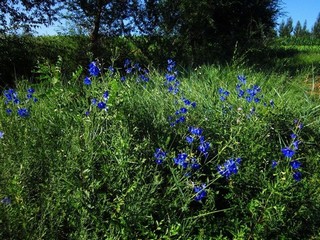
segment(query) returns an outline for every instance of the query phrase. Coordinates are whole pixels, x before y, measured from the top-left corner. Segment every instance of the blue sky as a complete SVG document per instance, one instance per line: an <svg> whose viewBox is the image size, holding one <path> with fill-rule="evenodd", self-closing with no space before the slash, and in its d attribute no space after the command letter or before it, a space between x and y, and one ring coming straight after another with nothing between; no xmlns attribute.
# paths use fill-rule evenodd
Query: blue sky
<svg viewBox="0 0 320 240"><path fill-rule="evenodd" d="M306 19L307 23L307 26L309 30L311 29L317 18L319 13L320 13L320 0L282 0L282 5L281 3L282 10L284 13L284 15L278 19L278 23L281 23L282 20L286 21L288 17L292 17L294 25L294 27L298 20L299 21L300 21L302 25ZM52 27L38 29L39 34L42 35L51 35L56 33L56 30L60 30L58 26L50 26Z"/></svg>
<svg viewBox="0 0 320 240"><path fill-rule="evenodd" d="M311 29L317 18L319 13L320 13L320 0L282 0L282 9L285 15L281 17L277 20L279 24L282 20L286 21L288 17L292 17L294 25L295 27L296 21L300 21L302 25L306 19L307 23L307 26L309 30Z"/></svg>

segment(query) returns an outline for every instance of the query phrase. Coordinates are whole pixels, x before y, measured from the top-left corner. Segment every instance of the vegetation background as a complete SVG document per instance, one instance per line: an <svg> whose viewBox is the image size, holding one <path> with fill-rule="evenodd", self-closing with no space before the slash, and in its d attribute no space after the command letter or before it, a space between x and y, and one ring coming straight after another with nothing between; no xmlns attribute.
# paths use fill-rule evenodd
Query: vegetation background
<svg viewBox="0 0 320 240"><path fill-rule="evenodd" d="M0 54L1 104L0 117L0 239L319 239L320 190L319 186L320 100L319 64L320 60L319 17L309 32L300 22L294 26L290 18L275 30L275 20L281 12L278 1L128 1L33 1L0 1ZM60 18L66 19L72 27L56 36L34 36L32 31L40 23L48 24Z"/></svg>

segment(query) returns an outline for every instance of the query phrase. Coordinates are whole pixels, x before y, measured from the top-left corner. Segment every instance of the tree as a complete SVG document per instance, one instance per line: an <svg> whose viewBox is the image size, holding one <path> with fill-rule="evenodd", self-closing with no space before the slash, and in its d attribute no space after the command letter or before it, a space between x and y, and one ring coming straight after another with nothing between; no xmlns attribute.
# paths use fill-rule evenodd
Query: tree
<svg viewBox="0 0 320 240"><path fill-rule="evenodd" d="M284 22L281 23L279 30L279 36L282 37L290 37L292 32L293 32L294 28L293 27L293 19L290 17L289 17L286 22L287 23L283 24Z"/></svg>
<svg viewBox="0 0 320 240"><path fill-rule="evenodd" d="M63 1L45 0L4 0L0 2L0 33L12 32L16 32L17 30L21 30L25 32L29 32L43 24L48 25L57 20L57 14L61 9Z"/></svg>
<svg viewBox="0 0 320 240"><path fill-rule="evenodd" d="M133 17L134 23L134 28L136 32L140 34L151 35L155 35L160 34L160 17L161 11L160 6L160 1L158 0L134 0L133 3L131 10L131 13Z"/></svg>
<svg viewBox="0 0 320 240"><path fill-rule="evenodd" d="M320 38L320 12L319 14L316 21L313 26L311 31L313 36L317 38Z"/></svg>
<svg viewBox="0 0 320 240"><path fill-rule="evenodd" d="M231 0L226 1L204 0L192 1L194 0L166 0L162 2L162 29L166 32L180 36L191 46L193 54L199 53L203 48L203 53L207 51L207 46L215 45L219 47L229 55L233 52L235 46L246 48L255 44L262 43L264 39L272 33L275 26L276 19L279 12L279 1L275 0L247 0L243 1Z"/></svg>
<svg viewBox="0 0 320 240"><path fill-rule="evenodd" d="M285 27L286 25L284 20L282 20L279 26L279 36L281 37L285 37L286 33Z"/></svg>
<svg viewBox="0 0 320 240"><path fill-rule="evenodd" d="M302 35L302 26L299 20L294 28L293 32L295 37L301 37Z"/></svg>
<svg viewBox="0 0 320 240"><path fill-rule="evenodd" d="M98 41L101 35L108 36L125 36L131 34L132 24L133 20L130 14L133 4L132 0L67 0L67 14L64 15L65 18L72 21L77 25L84 29L89 33L91 41L91 50L95 56L97 55L98 45Z"/></svg>
<svg viewBox="0 0 320 240"><path fill-rule="evenodd" d="M307 27L307 21L305 20L302 28L301 35L301 36L305 36L303 37L308 36L310 35L309 29L308 31Z"/></svg>

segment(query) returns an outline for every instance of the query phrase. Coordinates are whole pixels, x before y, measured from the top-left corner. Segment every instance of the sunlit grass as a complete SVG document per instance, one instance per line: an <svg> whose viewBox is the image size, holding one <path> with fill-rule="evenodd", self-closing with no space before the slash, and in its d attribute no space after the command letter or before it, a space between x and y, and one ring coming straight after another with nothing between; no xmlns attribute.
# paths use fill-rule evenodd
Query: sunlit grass
<svg viewBox="0 0 320 240"><path fill-rule="evenodd" d="M309 94L309 86L303 82L313 73L304 70L294 77L285 74L258 72L252 69L239 67L201 66L187 73L171 62L167 72L159 72L152 68L149 72L135 65L133 73L113 72L106 70L101 74L96 71L78 70L73 79L49 79L34 85L22 81L15 90L20 100L19 104L5 102L8 96L1 96L0 127L0 195L0 238L5 239L247 239L299 238L306 239L319 237L319 222L318 213L320 206L319 191L319 144L320 140L319 99ZM39 101L25 102L25 92L31 87L35 90L33 94ZM22 118L16 110L22 107L28 108L30 115ZM91 72L91 84L84 84L83 79ZM284 154L284 149L294 149L294 157ZM10 107L12 114L5 111Z"/></svg>

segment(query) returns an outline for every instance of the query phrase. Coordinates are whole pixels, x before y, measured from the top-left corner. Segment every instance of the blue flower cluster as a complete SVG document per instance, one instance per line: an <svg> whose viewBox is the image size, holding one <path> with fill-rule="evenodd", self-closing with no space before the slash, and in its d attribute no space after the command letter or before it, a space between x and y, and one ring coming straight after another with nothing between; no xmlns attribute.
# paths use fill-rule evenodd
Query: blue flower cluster
<svg viewBox="0 0 320 240"><path fill-rule="evenodd" d="M186 138L187 143L192 144L196 141L199 143L198 148L197 148L200 153L206 157L208 156L210 147L210 143L206 141L204 136L202 134L203 130L200 128L193 127L189 127L189 131L190 135L187 135Z"/></svg>
<svg viewBox="0 0 320 240"><path fill-rule="evenodd" d="M92 61L89 65L89 72L90 76L97 77L99 76L100 72L99 63L96 61Z"/></svg>
<svg viewBox="0 0 320 240"><path fill-rule="evenodd" d="M222 176L228 179L234 174L237 174L238 172L238 166L241 162L241 158L235 158L237 159L232 159L226 160L224 164L218 166L218 173Z"/></svg>
<svg viewBox="0 0 320 240"><path fill-rule="evenodd" d="M198 161L195 157L188 156L188 154L186 153L179 153L177 157L173 159L175 164L182 167L183 169L198 170L200 167L200 165Z"/></svg>
<svg viewBox="0 0 320 240"><path fill-rule="evenodd" d="M261 87L255 84L253 86L249 87L245 86L247 85L247 80L245 76L241 75L240 74L237 78L239 82L236 85L236 90L237 98L239 99L243 99L248 103L262 103L263 96L261 93ZM230 91L220 87L218 90L219 96L220 101L225 102L228 98L230 95ZM274 101L270 100L268 104L265 102L263 102L263 105L267 107L268 106L274 107ZM233 109L231 105L226 106L225 104L223 107L224 112L229 109ZM250 114L249 116L255 113L255 107L250 108ZM242 108L238 108L238 110L241 109L242 111Z"/></svg>
<svg viewBox="0 0 320 240"><path fill-rule="evenodd" d="M99 62L97 61L92 61L89 65L89 70L88 68L89 73L89 77L87 76L85 77L83 81L84 85L91 85L92 83L91 77L98 77L100 75L101 71L100 72Z"/></svg>
<svg viewBox="0 0 320 240"><path fill-rule="evenodd" d="M167 153L162 150L161 148L157 148L154 154L155 160L158 165L162 164L166 158L167 154Z"/></svg>
<svg viewBox="0 0 320 240"><path fill-rule="evenodd" d="M205 191L206 186L207 185L203 184L200 186L195 186L194 185L193 190L195 193L196 194L194 199L197 201L202 201L200 200L204 199L207 195L206 189Z"/></svg>
<svg viewBox="0 0 320 240"><path fill-rule="evenodd" d="M7 106L6 111L7 114L10 115L13 113L13 109L16 109L18 116L22 118L28 117L30 115L29 110L27 106L30 102L36 102L39 100L33 95L35 91L33 88L28 88L24 99L19 98L17 92L13 89L9 89L4 91L3 93L5 101L5 105Z"/></svg>
<svg viewBox="0 0 320 240"><path fill-rule="evenodd" d="M230 94L230 92L220 87L218 90L218 91L220 98L221 101L225 101Z"/></svg>
<svg viewBox="0 0 320 240"><path fill-rule="evenodd" d="M101 98L95 98L95 97L91 99L91 105L96 107L101 110L107 111L108 109L107 104L109 97L109 93L108 91L104 91ZM92 84L90 77L92 77L98 77L101 73L99 66L99 62L98 61L94 61L89 64L89 73L90 75L91 76L89 77L85 77L84 82L85 85L91 85L91 82ZM89 110L85 112L86 116L90 115L90 110Z"/></svg>
<svg viewBox="0 0 320 240"><path fill-rule="evenodd" d="M177 79L177 75L178 73L176 69L175 70L176 64L176 62L171 59L168 59L167 61L168 65L167 68L167 72L165 76L166 80L165 85L170 93L177 94L179 91L179 87L180 83Z"/></svg>
<svg viewBox="0 0 320 240"><path fill-rule="evenodd" d="M124 67L125 75L124 74L121 78L121 82L126 81L127 77L132 76L135 74L137 74L136 82L149 82L150 78L149 77L149 70L145 68L141 67L139 63L135 63L133 64L130 59L125 59L124 63Z"/></svg>
<svg viewBox="0 0 320 240"><path fill-rule="evenodd" d="M281 149L281 151L284 157L290 160L289 165L290 165L292 170L293 170L293 176L294 180L299 181L300 181L302 177L302 173L299 170L302 164L298 161L293 159L294 156L299 148L300 140L299 141L296 133L292 133L290 136L291 140L291 142L290 146L287 146ZM302 129L303 124L299 122L301 121L296 120L294 121L295 127L295 131L298 130Z"/></svg>
<svg viewBox="0 0 320 240"><path fill-rule="evenodd" d="M182 123L186 122L186 116L190 108L195 108L196 106L196 102L192 102L184 97L182 97L182 98L176 101L175 100L176 105L180 105L173 116L169 116L168 119L169 122L171 127L173 127L180 123Z"/></svg>
<svg viewBox="0 0 320 240"><path fill-rule="evenodd" d="M186 171L184 175L188 177L191 177L193 173L201 168L199 161L195 155L191 148L191 153L189 154L185 152L179 153L173 160L174 165L180 166L184 170ZM201 155L207 156L210 146L209 142L205 141L202 135L202 129L193 127L189 127L189 131L190 135L186 138L187 142L191 144L197 140L201 142L200 143L198 149L202 153L198 156L200 159ZM154 153L154 157L156 164L160 165L163 164L167 157L167 153L160 148L157 148ZM194 187L194 192L195 190L196 195L194 199L198 201L202 200L207 194L204 188L198 187Z"/></svg>
<svg viewBox="0 0 320 240"><path fill-rule="evenodd" d="M206 141L203 135L203 131L201 128L193 127L192 126L188 128L188 134L185 139L188 144L193 144L196 142L199 144L197 150L200 151L196 154L190 146L191 153L184 152L178 153L176 157L173 158L173 163L178 166L185 170L185 174L184 175L188 177L192 177L195 172L201 168L201 165L199 161L202 156L208 157L210 147L210 143ZM160 165L163 163L167 156L167 153L162 150L161 148L157 148L154 154L155 162ZM207 193L204 189L204 183L201 188L197 186L193 189L196 194L194 200L199 201L206 197Z"/></svg>
<svg viewBox="0 0 320 240"><path fill-rule="evenodd" d="M106 91L102 94L102 99L93 98L91 101L91 103L92 105L97 107L98 109L107 111L108 109L107 104L109 97L109 93L110 92Z"/></svg>

